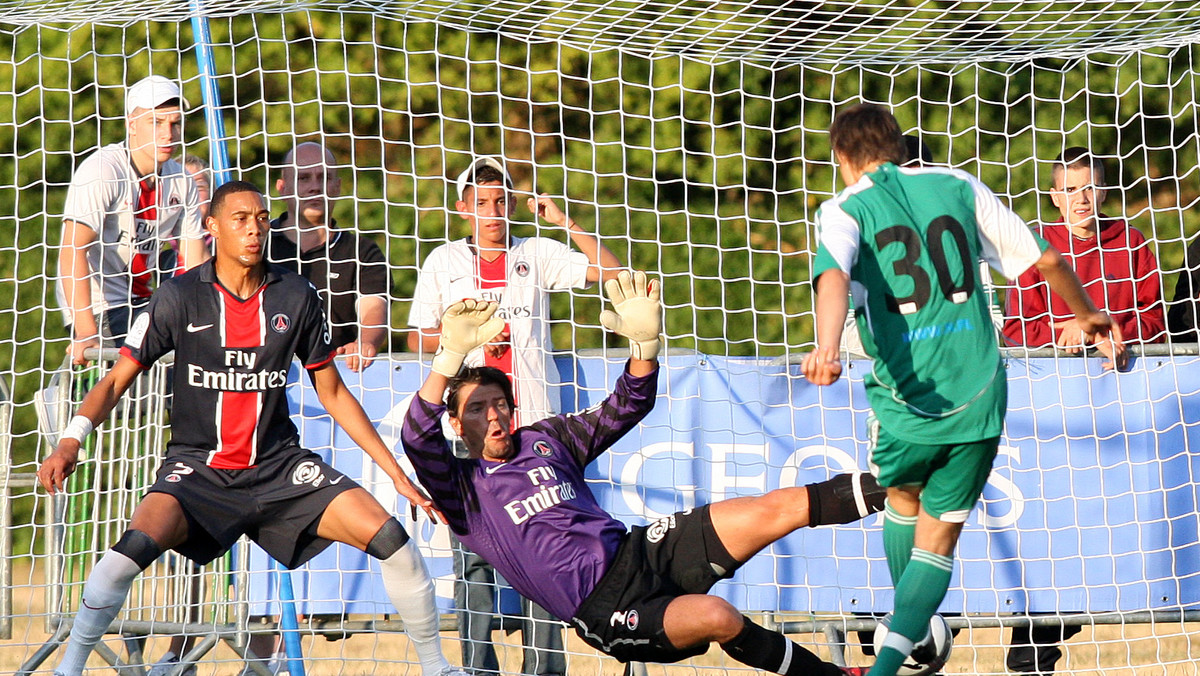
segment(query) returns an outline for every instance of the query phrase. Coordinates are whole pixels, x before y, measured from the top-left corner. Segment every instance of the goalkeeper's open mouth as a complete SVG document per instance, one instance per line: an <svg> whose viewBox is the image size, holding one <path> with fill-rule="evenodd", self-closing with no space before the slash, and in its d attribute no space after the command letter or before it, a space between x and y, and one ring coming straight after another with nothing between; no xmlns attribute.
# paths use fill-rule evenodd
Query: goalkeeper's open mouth
<svg viewBox="0 0 1200 676"><path fill-rule="evenodd" d="M509 435L508 431L498 422L492 422L489 426L486 437L492 440L503 440L508 439Z"/></svg>

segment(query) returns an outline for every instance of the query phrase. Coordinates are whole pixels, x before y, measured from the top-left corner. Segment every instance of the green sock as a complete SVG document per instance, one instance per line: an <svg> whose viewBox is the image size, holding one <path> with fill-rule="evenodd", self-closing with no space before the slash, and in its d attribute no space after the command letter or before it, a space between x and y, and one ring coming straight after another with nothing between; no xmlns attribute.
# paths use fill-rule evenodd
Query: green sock
<svg viewBox="0 0 1200 676"><path fill-rule="evenodd" d="M929 621L944 598L949 585L953 563L952 557L938 555L919 549L913 549L911 560L896 588L895 609L891 620L889 634L868 676L894 676L911 651L912 645L923 639L928 631Z"/></svg>
<svg viewBox="0 0 1200 676"><path fill-rule="evenodd" d="M898 514L888 502L885 508L883 531L884 545L888 565L894 587L898 587L899 583L912 555L917 516L908 517Z"/></svg>

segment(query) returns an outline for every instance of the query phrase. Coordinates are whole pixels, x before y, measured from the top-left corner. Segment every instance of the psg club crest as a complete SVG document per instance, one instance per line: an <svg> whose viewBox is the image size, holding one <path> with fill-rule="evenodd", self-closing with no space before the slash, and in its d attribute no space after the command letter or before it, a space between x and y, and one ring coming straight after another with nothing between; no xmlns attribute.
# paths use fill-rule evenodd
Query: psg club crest
<svg viewBox="0 0 1200 676"><path fill-rule="evenodd" d="M523 261L515 263L514 272L519 276L524 277L529 275L530 269L528 263Z"/></svg>
<svg viewBox="0 0 1200 676"><path fill-rule="evenodd" d="M533 450L536 455L543 458L547 458L553 455L553 449L548 443L542 440L539 440L533 443Z"/></svg>
<svg viewBox="0 0 1200 676"><path fill-rule="evenodd" d="M639 615L636 609L631 609L628 614L626 620L626 625L630 631L636 630L639 624Z"/></svg>
<svg viewBox="0 0 1200 676"><path fill-rule="evenodd" d="M277 313L271 319L271 328L277 333L282 334L288 331L290 327L290 319L285 314Z"/></svg>

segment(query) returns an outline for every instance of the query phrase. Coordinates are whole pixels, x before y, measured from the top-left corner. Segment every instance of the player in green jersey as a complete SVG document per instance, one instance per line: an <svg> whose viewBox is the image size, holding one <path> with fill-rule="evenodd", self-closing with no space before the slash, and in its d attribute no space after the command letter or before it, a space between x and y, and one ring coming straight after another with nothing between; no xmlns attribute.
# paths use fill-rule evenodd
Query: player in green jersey
<svg viewBox="0 0 1200 676"><path fill-rule="evenodd" d="M1122 365L1126 357L1119 330L1092 304L1067 262L978 180L959 170L936 167L900 168L906 156L905 142L895 118L880 105L860 104L838 113L830 129L833 151L847 189L822 205L817 215L819 245L813 272L816 287L817 347L802 363L803 374L816 385L830 385L841 376L839 345L849 301L853 298L864 349L874 360L873 372L864 378L873 417L870 433L872 470L888 492L884 524L885 550L897 597L890 632L869 676L894 676L914 645L925 636L930 619L945 596L949 584L955 545L967 516L979 498L997 452L1006 406L1005 374L977 263L981 258L1010 280L1035 265L1075 314L1077 322L1110 360L1109 365Z"/></svg>

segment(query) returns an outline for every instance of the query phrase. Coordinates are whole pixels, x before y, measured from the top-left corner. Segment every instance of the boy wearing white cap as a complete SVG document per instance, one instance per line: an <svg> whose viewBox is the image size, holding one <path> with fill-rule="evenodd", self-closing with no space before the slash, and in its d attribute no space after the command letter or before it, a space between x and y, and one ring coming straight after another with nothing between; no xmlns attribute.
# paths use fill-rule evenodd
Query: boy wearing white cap
<svg viewBox="0 0 1200 676"><path fill-rule="evenodd" d="M438 246L426 258L420 270L410 312L409 350L431 354L438 349L442 315L450 304L469 298L498 302L497 316L505 320L505 327L494 340L466 356L468 366L495 366L508 375L515 388L518 426L531 424L557 413L557 379L550 333L549 291L582 287L617 276L622 262L601 242L597 234L583 230L546 194L527 198L528 210L555 226L564 228L577 249L557 240L544 237L512 237L509 232L510 218L516 213L512 181L501 159L483 156L470 164L456 179L456 211L471 227L471 236ZM490 642L495 573L491 566L467 550L455 548L455 594L459 615L464 667L478 676L498 671L496 655ZM565 674L561 629L545 610L523 604L523 642L525 647L522 673L542 676Z"/></svg>
<svg viewBox="0 0 1200 676"><path fill-rule="evenodd" d="M528 211L565 230L578 251L557 240L544 237L512 237L509 232L509 223L517 208L512 195L513 184L501 160L492 156L477 159L456 178L456 213L471 226L471 236L436 247L425 260L419 273L408 324L415 329L408 334L409 350L432 354L438 347L441 315L450 304L468 298L498 301L497 315L506 321L505 329L493 342L467 357L467 365L490 365L498 367L513 379L521 425L530 424L557 413L551 395L557 380L552 358L548 291L585 287L615 277L623 264L600 240L597 234L582 230L546 193L526 199Z"/></svg>
<svg viewBox="0 0 1200 676"><path fill-rule="evenodd" d="M64 207L57 296L71 334L70 356L75 364L85 364L84 350L99 347L102 339L120 342L129 328L131 316L148 303L158 266L160 244L179 239L182 268L191 268L208 258L196 185L179 163L171 159L180 144L184 109L188 105L175 81L154 74L132 85L126 92L125 111L127 141L106 145L85 159L72 177Z"/></svg>

